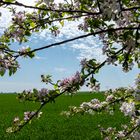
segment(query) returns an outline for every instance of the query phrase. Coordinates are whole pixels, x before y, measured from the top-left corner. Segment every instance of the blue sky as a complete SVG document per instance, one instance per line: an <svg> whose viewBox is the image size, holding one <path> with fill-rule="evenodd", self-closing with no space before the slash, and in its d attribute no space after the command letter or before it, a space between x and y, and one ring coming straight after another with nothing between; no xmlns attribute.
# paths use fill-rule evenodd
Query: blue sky
<svg viewBox="0 0 140 140"><path fill-rule="evenodd" d="M96 37L87 37L89 38L79 40L69 43L55 47L50 48L36 53L36 57L33 59L19 58L20 69L18 69L17 73L10 77L9 77L7 73L4 77L0 77L0 92L15 92L13 91L20 92L25 89L42 88L47 86L41 82L40 74L49 74L53 75L54 80L62 79L70 76L74 74L78 70L80 70L80 60L85 57L90 58L95 58L99 61L103 61L106 57L102 55L102 42ZM110 88L114 88L122 86L130 86L134 84L134 80L139 71L135 66L133 70L127 73L122 72L121 67L109 66L105 66L100 72L100 73L96 75L98 81L100 81L102 90ZM37 34L33 34L29 39L29 42L24 44L19 45L18 43L14 43L11 47L17 50L23 46L28 46L32 48L36 48L66 39L72 38L78 35L85 34L81 31L77 31L77 26L81 21L75 23L71 22L66 22L65 27L61 29L61 34L57 37L52 36L48 31L44 31ZM1 18L0 23L1 21L1 26L7 26L10 15L6 12ZM88 90L85 87L81 90Z"/></svg>
<svg viewBox="0 0 140 140"><path fill-rule="evenodd" d="M9 77L7 73L4 77L1 77L0 84L0 91L5 92L12 92L14 91L19 92L25 89L40 88L46 87L45 83L41 83L41 80L40 75L43 74L49 74L53 75L53 78L56 82L56 80L61 79L68 77L72 75L78 70L80 70L80 58L81 60L84 54L86 55L84 56L89 58L95 55L97 59L101 60L105 57L100 55L99 51L102 48L97 44L100 44L98 39L97 37L95 38L88 38L86 41L85 39L78 41L73 42L75 43L67 43L67 44L51 48L36 53L36 57L34 59L26 58L20 58L19 61L20 65L20 69L17 72L17 73L10 77ZM116 87L133 85L133 82L135 78L139 71L135 66L133 70L127 73L122 72L121 68L119 65L118 67L112 66L106 66L102 69L101 69L100 73L96 75L97 79L101 82L101 88L102 90L110 88L114 88ZM13 44L12 47L17 48L17 49L22 46L27 46L27 45L33 48L39 47L43 46L47 44L50 44L55 41L55 37L54 37L49 34L48 40L46 34L46 40L45 38L45 34L44 36L40 35L33 35L30 39L29 43L22 44L21 46L17 43ZM97 42L96 46L91 46L92 39L95 40L93 43ZM57 37L58 41L65 38ZM87 45L88 49L86 51L86 46L84 50L83 48ZM88 90L85 87L81 89L84 90ZM94 47L101 48L98 50L99 49L94 49ZM92 54L86 54L87 52L88 51ZM87 43L87 40L90 41L90 44ZM79 46L82 44L82 47ZM89 49L90 47L93 49ZM75 47L78 46L77 48Z"/></svg>

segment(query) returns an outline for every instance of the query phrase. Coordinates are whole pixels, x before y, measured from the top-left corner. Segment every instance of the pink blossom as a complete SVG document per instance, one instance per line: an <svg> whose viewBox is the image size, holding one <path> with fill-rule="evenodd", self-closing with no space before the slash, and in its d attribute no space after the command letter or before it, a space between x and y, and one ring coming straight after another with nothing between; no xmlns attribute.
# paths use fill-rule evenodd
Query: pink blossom
<svg viewBox="0 0 140 140"><path fill-rule="evenodd" d="M60 81L60 89L63 91L67 90L73 92L71 91L75 91L79 89L79 84L81 84L82 80L82 79L79 72L75 72L77 73L73 76L69 78L63 79L65 80Z"/></svg>

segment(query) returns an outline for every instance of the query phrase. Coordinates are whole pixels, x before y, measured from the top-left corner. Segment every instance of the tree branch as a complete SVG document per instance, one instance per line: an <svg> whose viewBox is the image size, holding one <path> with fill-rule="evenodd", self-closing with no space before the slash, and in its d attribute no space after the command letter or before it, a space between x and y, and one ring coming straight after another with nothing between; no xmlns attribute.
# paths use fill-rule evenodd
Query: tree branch
<svg viewBox="0 0 140 140"><path fill-rule="evenodd" d="M120 4L120 8L122 11L122 5L121 0L118 0L119 6Z"/></svg>
<svg viewBox="0 0 140 140"><path fill-rule="evenodd" d="M135 44L137 48L138 46L139 45L137 41L138 41L140 34L139 35L139 31L137 28L136 35ZM138 28L140 28L140 24L139 22Z"/></svg>
<svg viewBox="0 0 140 140"><path fill-rule="evenodd" d="M116 32L114 31L124 30L139 30L140 28L140 27L119 27L121 28L108 29L95 32L89 33L84 35L78 36L74 38L70 39L55 43L53 43L49 45L35 49L34 49L29 52L23 53L19 55L14 56L16 57L16 58L20 56L35 52L46 49L51 47L56 46L70 42L74 41L75 40L76 40L90 36L94 35L94 36L98 34L107 32L112 31Z"/></svg>
<svg viewBox="0 0 140 140"><path fill-rule="evenodd" d="M99 0L97 0L97 4L99 9L100 14L102 11L100 7L100 3Z"/></svg>
<svg viewBox="0 0 140 140"><path fill-rule="evenodd" d="M37 117L37 115L42 108L49 102L50 102L52 98L54 99L58 97L67 91L66 89L65 91L64 91L59 94L57 94L53 97L52 97L47 101L42 104L38 109L30 118L30 119L26 121L23 125L19 126L19 128L15 131L14 132L15 134L18 130L19 131L26 125L30 122L31 119L32 120L36 115ZM99 65L92 70L94 71L92 71L87 75L86 75L84 79L86 79L87 78L97 70L104 66L107 61L106 60L104 61ZM114 103L125 100L125 99L130 97L133 95L128 95L119 99L117 99L109 103L108 105L114 104ZM122 49L118 50L114 55L119 53L120 51L121 50L121 51L126 48L124 46ZM102 108L103 110L106 106L103 108ZM130 131L127 135L130 133L131 133Z"/></svg>
<svg viewBox="0 0 140 140"><path fill-rule="evenodd" d="M50 99L42 104L41 105L37 110L29 119L30 120L27 120L24 124L19 126L17 130L14 131L14 133L18 132L19 131L26 125L36 116L38 115L38 114L45 105L50 102L52 98L50 98ZM65 92L67 91L64 91L59 94L56 94L54 98L53 99L57 98L58 97L64 93Z"/></svg>
<svg viewBox="0 0 140 140"><path fill-rule="evenodd" d="M136 7L126 8L122 8L122 11L125 11L136 10L140 9L140 7L138 6Z"/></svg>
<svg viewBox="0 0 140 140"><path fill-rule="evenodd" d="M80 15L66 17L62 18L54 19L55 20L45 21L49 19L48 18L37 21L40 22L38 21L44 22L44 24L55 22L63 20L72 19L81 18L79 17L89 16L86 14L84 15L82 15L78 16ZM40 26L42 25L38 24L36 24L38 25L34 27L29 30L33 30L39 27Z"/></svg>
<svg viewBox="0 0 140 140"><path fill-rule="evenodd" d="M94 12L82 10L78 10L66 9L61 9L63 10L57 9L46 8L48 7L44 8L42 8L33 6L29 6L22 3L17 2L17 1L14 3L10 2L6 2L1 0L0 3L2 4L9 5L20 6L26 8L39 10L46 11L61 12L76 13L86 13L90 15L97 15L101 13L98 12L94 13Z"/></svg>
<svg viewBox="0 0 140 140"><path fill-rule="evenodd" d="M136 126L131 129L131 130L126 133L125 137L129 136L130 134L138 128L140 127L139 125Z"/></svg>

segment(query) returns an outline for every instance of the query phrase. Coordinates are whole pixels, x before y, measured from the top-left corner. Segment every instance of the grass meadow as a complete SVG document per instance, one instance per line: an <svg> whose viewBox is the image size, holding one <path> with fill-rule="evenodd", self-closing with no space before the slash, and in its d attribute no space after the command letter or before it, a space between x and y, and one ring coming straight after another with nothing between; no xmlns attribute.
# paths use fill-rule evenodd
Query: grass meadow
<svg viewBox="0 0 140 140"><path fill-rule="evenodd" d="M129 119L123 116L123 115L118 109L116 110L114 115L108 115L107 113L91 115L77 115L70 118L66 118L65 116L61 116L60 114L62 110L68 110L68 106L73 105L79 106L83 101L89 101L93 98L97 98L103 100L104 98L103 94L95 93L96 94L85 93L81 93L83 94L78 94L73 97L69 96L62 96L57 98L55 103L50 103L46 105L47 106L42 109L43 113L41 118L39 119L34 119L31 124L26 125L21 131L15 134L8 134L5 132L6 128L10 126L12 121L15 116L22 116L24 111L31 111L37 109L35 108L39 106L39 104L31 102L19 103L19 102L16 98L16 94L0 94L0 140L98 140L102 139L100 135L100 132L98 128L98 124L106 128L110 126L116 127L116 128L120 129L120 125L123 124L128 123L126 122L130 120Z"/></svg>

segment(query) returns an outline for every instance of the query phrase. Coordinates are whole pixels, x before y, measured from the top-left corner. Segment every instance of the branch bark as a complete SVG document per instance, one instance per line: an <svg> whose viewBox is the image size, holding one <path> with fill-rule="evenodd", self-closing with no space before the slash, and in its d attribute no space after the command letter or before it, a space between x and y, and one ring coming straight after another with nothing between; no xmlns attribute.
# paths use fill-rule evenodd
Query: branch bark
<svg viewBox="0 0 140 140"><path fill-rule="evenodd" d="M56 46L70 42L74 41L75 40L81 39L82 38L86 38L86 37L94 35L94 36L99 34L111 31L115 31L113 32L117 31L122 30L139 30L140 28L140 27L123 27L119 28L115 28L103 30L95 32L89 33L84 35L78 36L77 37L62 41L54 43L51 44L46 46L31 50L30 52L19 54L21 55L17 55L14 57L18 58L20 56L31 53L46 49L51 47Z"/></svg>
<svg viewBox="0 0 140 140"><path fill-rule="evenodd" d="M101 13L99 12L97 12L95 13L91 11L79 10L65 9L60 10L62 9L53 9L49 8L45 7L47 8L42 8L33 6L29 6L22 3L17 2L17 1L13 3L11 2L6 2L1 0L0 3L0 4L4 5L8 5L6 6L11 5L18 6L26 8L39 10L46 11L60 12L75 13L85 13L91 15L97 15Z"/></svg>

